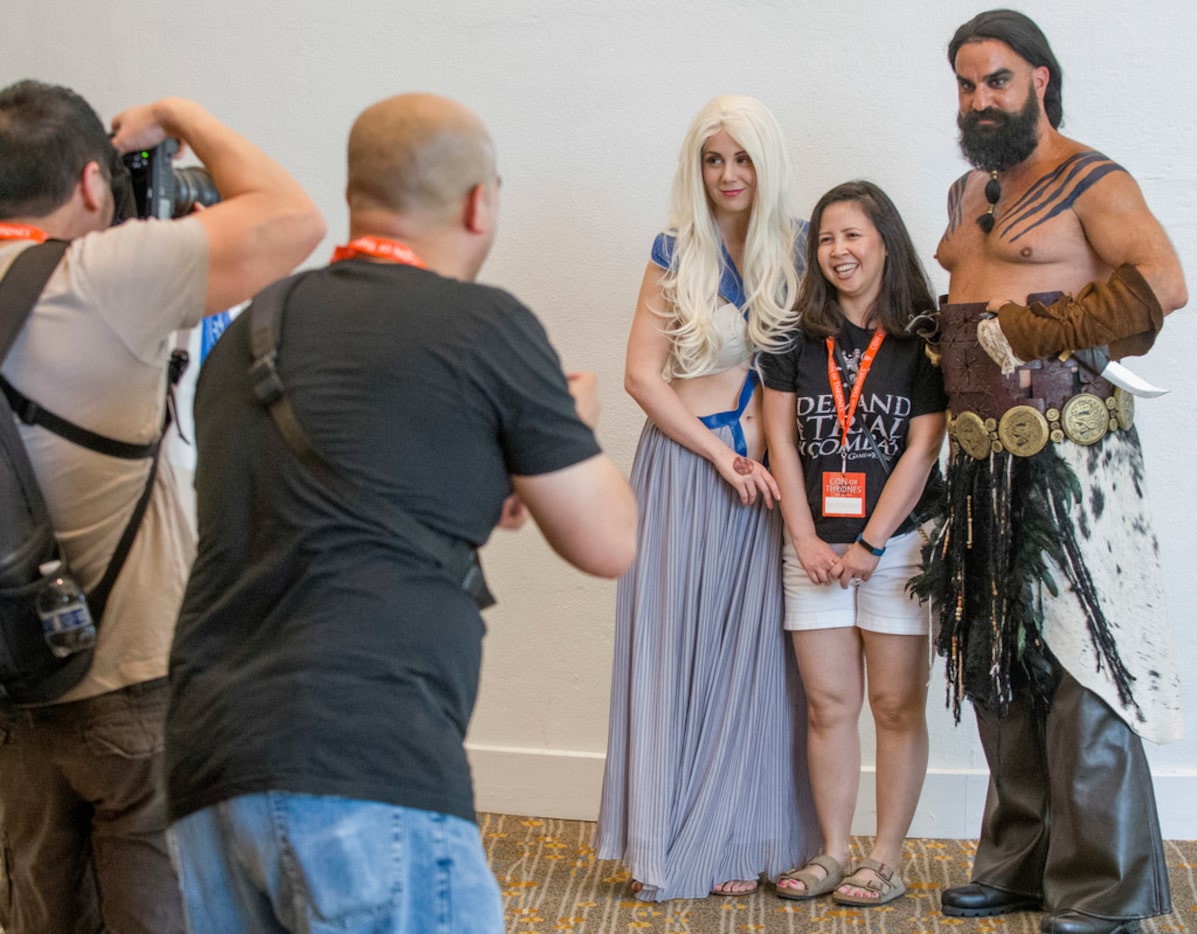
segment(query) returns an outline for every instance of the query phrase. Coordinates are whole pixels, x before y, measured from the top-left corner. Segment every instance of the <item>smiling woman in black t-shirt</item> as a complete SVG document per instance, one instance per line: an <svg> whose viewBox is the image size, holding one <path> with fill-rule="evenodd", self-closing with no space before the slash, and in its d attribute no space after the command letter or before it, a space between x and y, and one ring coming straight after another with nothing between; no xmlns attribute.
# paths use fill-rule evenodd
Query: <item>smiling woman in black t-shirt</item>
<svg viewBox="0 0 1197 934"><path fill-rule="evenodd" d="M919 563L920 539L912 513L936 474L945 428L946 399L939 371L926 356L924 340L908 335L909 321L935 307L931 291L900 216L887 196L870 182L851 182L831 190L819 201L812 216L806 275L799 298L799 326L788 351L763 357L765 427L786 526L784 558L786 617L809 703L808 763L823 840L823 855L781 877L776 890L782 898L804 899L830 893L836 902L858 906L884 905L905 892L899 871L903 843L921 791L927 759L925 707L928 661L926 612L904 589ZM868 666L869 699L877 730L877 836L871 852L844 878L860 771L859 716Z"/></svg>

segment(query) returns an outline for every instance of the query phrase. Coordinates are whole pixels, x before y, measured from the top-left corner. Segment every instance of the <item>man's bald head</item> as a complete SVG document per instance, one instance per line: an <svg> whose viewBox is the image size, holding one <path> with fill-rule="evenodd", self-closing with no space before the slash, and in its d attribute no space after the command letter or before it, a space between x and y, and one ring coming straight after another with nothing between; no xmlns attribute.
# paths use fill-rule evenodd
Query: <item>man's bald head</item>
<svg viewBox="0 0 1197 934"><path fill-rule="evenodd" d="M350 133L348 148L348 198L351 211L382 211L418 216L434 222L444 219L460 205L460 199L476 185L495 179L494 149L489 133L474 113L454 100L427 94L404 94L378 102L359 115Z"/></svg>

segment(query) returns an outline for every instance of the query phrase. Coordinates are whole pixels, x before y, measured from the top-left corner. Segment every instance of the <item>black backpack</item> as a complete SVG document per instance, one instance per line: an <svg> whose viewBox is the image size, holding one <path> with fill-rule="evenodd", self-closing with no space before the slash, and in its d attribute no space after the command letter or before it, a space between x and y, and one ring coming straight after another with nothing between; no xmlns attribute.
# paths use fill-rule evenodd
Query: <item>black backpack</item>
<svg viewBox="0 0 1197 934"><path fill-rule="evenodd" d="M147 445L133 445L90 432L38 406L0 376L0 624L0 703L38 704L56 700L84 678L91 665L95 649L89 648L61 658L51 654L34 601L42 582L39 565L56 559L64 563L42 495L15 419L43 427L93 450L128 459L153 458L147 482L102 580L86 598L97 630L109 595L135 537L150 498L157 468L161 437ZM14 260L0 284L0 364L7 354L69 244L64 241L52 240L25 250Z"/></svg>

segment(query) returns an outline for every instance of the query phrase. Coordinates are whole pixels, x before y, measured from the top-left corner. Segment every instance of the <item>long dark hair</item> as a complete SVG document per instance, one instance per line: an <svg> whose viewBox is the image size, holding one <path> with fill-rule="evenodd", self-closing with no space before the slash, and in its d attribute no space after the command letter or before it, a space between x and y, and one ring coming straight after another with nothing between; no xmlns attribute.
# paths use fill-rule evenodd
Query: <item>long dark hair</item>
<svg viewBox="0 0 1197 934"><path fill-rule="evenodd" d="M958 28L948 47L948 60L953 69L959 48L966 43L996 40L1004 43L1034 67L1047 67L1050 74L1044 98L1044 109L1053 128L1059 128L1063 120L1062 101L1062 70L1045 36L1036 23L1022 13L1005 8L982 12Z"/></svg>
<svg viewBox="0 0 1197 934"><path fill-rule="evenodd" d="M836 186L821 197L812 213L806 251L807 266L798 298L799 326L805 336L815 338L839 335L844 318L834 285L826 279L818 262L818 236L824 211L831 204L849 202L859 205L877 229L887 252L878 301L870 313L870 322L898 339L909 335L905 328L913 317L936 308L933 292L901 216L888 196L875 184L866 180L855 180Z"/></svg>

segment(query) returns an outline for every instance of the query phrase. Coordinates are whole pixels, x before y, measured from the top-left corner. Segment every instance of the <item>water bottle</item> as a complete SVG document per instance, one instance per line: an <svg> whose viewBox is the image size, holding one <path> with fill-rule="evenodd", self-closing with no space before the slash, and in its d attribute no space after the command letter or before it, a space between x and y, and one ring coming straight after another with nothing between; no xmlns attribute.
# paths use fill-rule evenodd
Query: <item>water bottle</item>
<svg viewBox="0 0 1197 934"><path fill-rule="evenodd" d="M96 630L83 592L59 559L38 566L43 579L36 600L36 608L42 621L45 639L55 657L63 658L95 646Z"/></svg>

